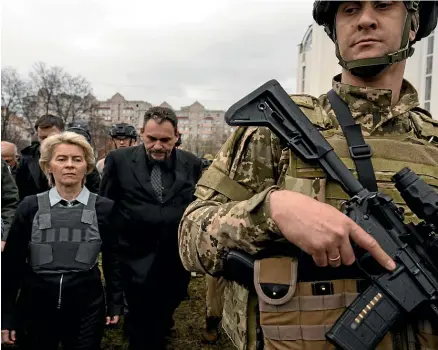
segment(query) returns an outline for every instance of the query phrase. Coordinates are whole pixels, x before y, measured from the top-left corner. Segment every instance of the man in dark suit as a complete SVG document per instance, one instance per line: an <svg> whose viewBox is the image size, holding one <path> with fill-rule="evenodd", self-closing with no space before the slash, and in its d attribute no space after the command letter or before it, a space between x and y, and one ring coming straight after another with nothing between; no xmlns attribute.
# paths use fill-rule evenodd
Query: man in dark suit
<svg viewBox="0 0 438 350"><path fill-rule="evenodd" d="M144 144L138 146L111 151L106 157L100 190L100 195L113 199L115 203L112 218L114 226L119 231L119 241L122 264L122 273L127 301L129 306L131 326L129 349L165 349L165 336L173 324L172 314L185 296L190 276L183 267L178 254L178 239L177 234L179 222L186 207L192 202L195 185L201 175L201 160L193 154L174 148L179 136L176 115L171 109L163 107L153 107L145 113L142 135Z"/></svg>
<svg viewBox="0 0 438 350"><path fill-rule="evenodd" d="M44 192L50 189L47 178L46 177L40 168L39 162L40 154L40 144L49 136L63 132L65 127L64 121L60 118L53 115L48 114L40 117L35 124L35 130L38 137L38 141L33 141L31 145L25 148L21 152L21 159L16 174L16 182L19 192L20 200L23 200L25 196L33 195ZM86 177L86 187L90 192L97 193L99 189L100 181L100 176L96 169Z"/></svg>

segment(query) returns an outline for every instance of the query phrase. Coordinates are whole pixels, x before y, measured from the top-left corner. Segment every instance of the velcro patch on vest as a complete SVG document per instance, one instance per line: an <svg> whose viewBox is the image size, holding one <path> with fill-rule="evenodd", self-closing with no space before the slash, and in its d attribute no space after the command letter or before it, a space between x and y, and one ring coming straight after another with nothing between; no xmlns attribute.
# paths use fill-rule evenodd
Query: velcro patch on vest
<svg viewBox="0 0 438 350"><path fill-rule="evenodd" d="M291 300L295 293L297 280L297 272L298 262L296 258L288 257L283 257L279 258L271 258L259 260L256 260L254 268L254 283L256 292L259 298L264 302L271 305L281 305Z"/></svg>
<svg viewBox="0 0 438 350"><path fill-rule="evenodd" d="M48 229L52 227L51 222L51 214L49 213L45 213L43 214L39 214L39 223L38 225L39 229Z"/></svg>
<svg viewBox="0 0 438 350"><path fill-rule="evenodd" d="M93 222L94 214L94 210L83 209L81 220L82 223L90 224L90 226Z"/></svg>

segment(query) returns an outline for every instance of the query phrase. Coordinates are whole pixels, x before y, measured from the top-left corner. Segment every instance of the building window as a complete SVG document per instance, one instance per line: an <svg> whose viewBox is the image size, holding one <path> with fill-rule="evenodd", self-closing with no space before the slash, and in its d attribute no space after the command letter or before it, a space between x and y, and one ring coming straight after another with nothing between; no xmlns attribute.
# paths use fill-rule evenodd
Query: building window
<svg viewBox="0 0 438 350"><path fill-rule="evenodd" d="M425 94L425 101L429 101L431 100L431 96L432 80L432 76L428 76L426 77Z"/></svg>
<svg viewBox="0 0 438 350"><path fill-rule="evenodd" d="M305 76L306 72L306 66L303 66L302 68L301 85L301 92L303 93L305 90L305 84L306 74Z"/></svg>
<svg viewBox="0 0 438 350"><path fill-rule="evenodd" d="M434 32L432 32L428 38L427 48L426 63L426 67L425 88L425 92L424 97L425 95L424 108L429 111L431 107L432 85L433 60L434 48Z"/></svg>
<svg viewBox="0 0 438 350"><path fill-rule="evenodd" d="M433 54L434 44L434 33L430 33L432 34L428 37L428 44L427 51L427 55L432 54Z"/></svg>
<svg viewBox="0 0 438 350"><path fill-rule="evenodd" d="M312 36L313 30L311 26L310 27L304 37L303 41L301 45L301 53L307 52L311 50L312 48Z"/></svg>
<svg viewBox="0 0 438 350"><path fill-rule="evenodd" d="M431 55L427 57L426 71L426 75L428 75L432 73L433 65L433 55Z"/></svg>

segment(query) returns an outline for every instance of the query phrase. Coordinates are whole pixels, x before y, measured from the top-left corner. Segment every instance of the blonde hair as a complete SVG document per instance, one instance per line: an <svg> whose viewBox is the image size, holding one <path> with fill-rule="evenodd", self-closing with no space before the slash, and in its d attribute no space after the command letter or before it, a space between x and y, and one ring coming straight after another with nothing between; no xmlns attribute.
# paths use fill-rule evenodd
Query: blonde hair
<svg viewBox="0 0 438 350"><path fill-rule="evenodd" d="M53 175L49 171L49 164L52 159L54 151L57 146L61 144L67 144L74 145L78 146L83 149L86 163L87 163L87 170L86 175L90 174L94 168L95 163L93 149L84 136L78 134L73 132L66 131L62 133L52 135L48 137L42 142L41 147L41 154L39 162L41 168L48 180L50 186L52 187L56 184ZM83 182L83 184L85 180L85 176Z"/></svg>

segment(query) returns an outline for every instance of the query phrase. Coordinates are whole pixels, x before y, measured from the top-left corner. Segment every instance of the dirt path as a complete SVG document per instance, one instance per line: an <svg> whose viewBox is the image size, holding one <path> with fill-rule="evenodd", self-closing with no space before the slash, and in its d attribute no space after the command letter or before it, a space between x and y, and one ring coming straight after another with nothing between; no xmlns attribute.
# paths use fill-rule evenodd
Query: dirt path
<svg viewBox="0 0 438 350"><path fill-rule="evenodd" d="M168 349L181 350L196 350L200 349L207 350L235 350L235 348L221 328L219 341L214 345L202 344L202 334L204 326L205 310L205 282L204 277L192 277L189 289L190 298L182 303L174 315L175 322L175 326L169 341ZM123 338L123 333L120 326L116 329L107 330L102 343L102 349L107 350L123 350L127 349L127 343Z"/></svg>

